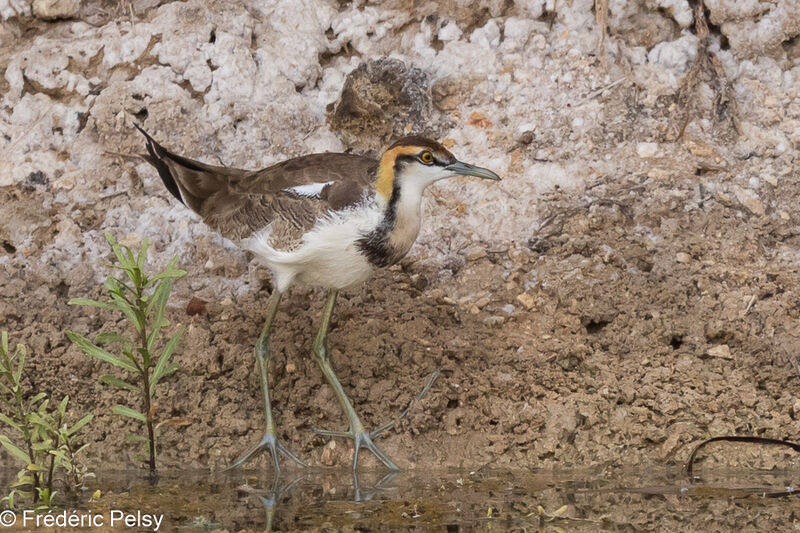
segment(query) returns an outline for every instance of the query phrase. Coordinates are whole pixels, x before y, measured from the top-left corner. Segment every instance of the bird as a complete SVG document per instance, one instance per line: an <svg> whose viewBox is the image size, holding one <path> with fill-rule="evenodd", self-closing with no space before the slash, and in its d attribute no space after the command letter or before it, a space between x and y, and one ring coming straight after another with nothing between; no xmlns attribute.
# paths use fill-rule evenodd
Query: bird
<svg viewBox="0 0 800 533"><path fill-rule="evenodd" d="M279 454L301 465L306 465L278 439L270 401L268 374L270 354L269 339L282 295L296 282L328 289L321 321L312 350L321 371L337 397L348 423L348 431L331 431L313 428L318 434L352 439L354 444L352 469L355 476L360 448L370 450L390 471L400 469L374 442L381 429L368 432L332 368L328 347L327 335L338 291L366 281L376 270L394 265L409 252L419 233L422 221L421 204L424 190L435 182L455 176L470 176L495 181L501 180L493 171L460 161L440 143L420 136L406 136L395 141L378 158L346 153L316 153L288 159L260 170L244 170L206 164L170 152L137 124L136 128L144 135L147 153L140 155L155 168L168 191L212 228L252 253L273 275L273 288L266 305L266 317L255 347L255 356L259 369L265 412L265 433L258 443L239 457L229 468L239 468L262 452L271 453L275 471L280 473Z"/></svg>

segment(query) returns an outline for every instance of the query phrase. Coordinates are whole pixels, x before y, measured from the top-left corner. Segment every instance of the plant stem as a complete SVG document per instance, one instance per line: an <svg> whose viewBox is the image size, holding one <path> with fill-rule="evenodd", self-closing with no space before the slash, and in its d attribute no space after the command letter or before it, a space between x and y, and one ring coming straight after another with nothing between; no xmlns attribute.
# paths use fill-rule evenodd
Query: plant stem
<svg viewBox="0 0 800 533"><path fill-rule="evenodd" d="M32 434L28 419L25 414L25 410L23 401L20 383L15 383L16 388L15 395L19 420L22 429L30 460L35 464L36 460L33 449ZM38 472L32 472L33 482L33 504L37 503L39 497L40 477Z"/></svg>
<svg viewBox="0 0 800 533"><path fill-rule="evenodd" d="M151 475L155 475L156 471L155 444L155 439L153 422L153 418L151 410L150 385L150 355L147 349L147 316L144 316L142 330L140 336L140 341L142 350L143 362L141 372L143 388L143 410L145 415L148 434L149 448L149 466ZM136 298L137 306L141 309L147 308L141 298L143 287L136 285ZM144 278L142 285L147 281Z"/></svg>

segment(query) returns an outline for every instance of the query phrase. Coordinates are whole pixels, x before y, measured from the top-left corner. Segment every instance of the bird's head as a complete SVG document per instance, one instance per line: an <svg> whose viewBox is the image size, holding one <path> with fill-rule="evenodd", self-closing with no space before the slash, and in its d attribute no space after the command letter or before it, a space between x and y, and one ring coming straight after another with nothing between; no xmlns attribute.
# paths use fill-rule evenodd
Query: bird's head
<svg viewBox="0 0 800 533"><path fill-rule="evenodd" d="M420 137L412 136L402 138L389 147L383 154L379 163L376 187L378 193L384 200L388 201L396 187L402 190L412 189L421 193L429 185L439 180L458 175L471 176L497 181L501 178L490 170L458 161L446 148L437 142Z"/></svg>

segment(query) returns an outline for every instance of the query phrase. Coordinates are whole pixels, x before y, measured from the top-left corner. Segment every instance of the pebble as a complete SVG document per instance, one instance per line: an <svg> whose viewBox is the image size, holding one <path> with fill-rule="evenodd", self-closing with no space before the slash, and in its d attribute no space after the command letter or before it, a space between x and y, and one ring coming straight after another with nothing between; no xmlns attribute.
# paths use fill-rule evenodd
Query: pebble
<svg viewBox="0 0 800 533"><path fill-rule="evenodd" d="M650 142L639 142L636 149L638 156L642 158L650 158L655 157L658 152L658 144Z"/></svg>
<svg viewBox="0 0 800 533"><path fill-rule="evenodd" d="M522 293L515 298L528 310L532 309L535 305L535 301L534 297L527 293Z"/></svg>
<svg viewBox="0 0 800 533"><path fill-rule="evenodd" d="M486 325L494 327L502 325L505 321L505 317L496 315L485 317L482 322Z"/></svg>
<svg viewBox="0 0 800 533"><path fill-rule="evenodd" d="M484 307L486 305L491 301L489 297L485 297L481 298L475 302L475 306L479 308L479 309Z"/></svg>
<svg viewBox="0 0 800 533"><path fill-rule="evenodd" d="M80 8L80 0L34 0L33 5L33 14L38 18L45 20L54 20L74 17L78 12Z"/></svg>
<svg viewBox="0 0 800 533"><path fill-rule="evenodd" d="M475 246L468 248L465 252L465 256L466 260L471 261L475 261L486 256L487 253L484 247L480 246Z"/></svg>
<svg viewBox="0 0 800 533"><path fill-rule="evenodd" d="M687 253L683 252L680 252L676 254L676 261L679 263L688 263L692 260L691 256Z"/></svg>
<svg viewBox="0 0 800 533"><path fill-rule="evenodd" d="M716 357L726 359L733 359L728 345L722 344L724 345L717 345L712 347L707 350L707 355L712 357Z"/></svg>
<svg viewBox="0 0 800 533"><path fill-rule="evenodd" d="M736 186L734 188L734 194L739 203L752 213L759 216L765 214L765 208L758 195L754 191Z"/></svg>

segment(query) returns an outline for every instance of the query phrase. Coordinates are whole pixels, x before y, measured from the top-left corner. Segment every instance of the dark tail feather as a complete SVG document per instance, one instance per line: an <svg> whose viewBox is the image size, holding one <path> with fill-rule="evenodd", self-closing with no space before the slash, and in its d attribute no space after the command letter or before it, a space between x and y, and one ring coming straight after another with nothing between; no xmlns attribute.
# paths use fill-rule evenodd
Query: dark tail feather
<svg viewBox="0 0 800 533"><path fill-rule="evenodd" d="M160 145L145 131L137 124L133 124L147 139L146 147L149 155L142 155L143 158L156 168L165 186L172 195L186 206L177 183L171 172L170 168L162 159L172 156L165 148Z"/></svg>

